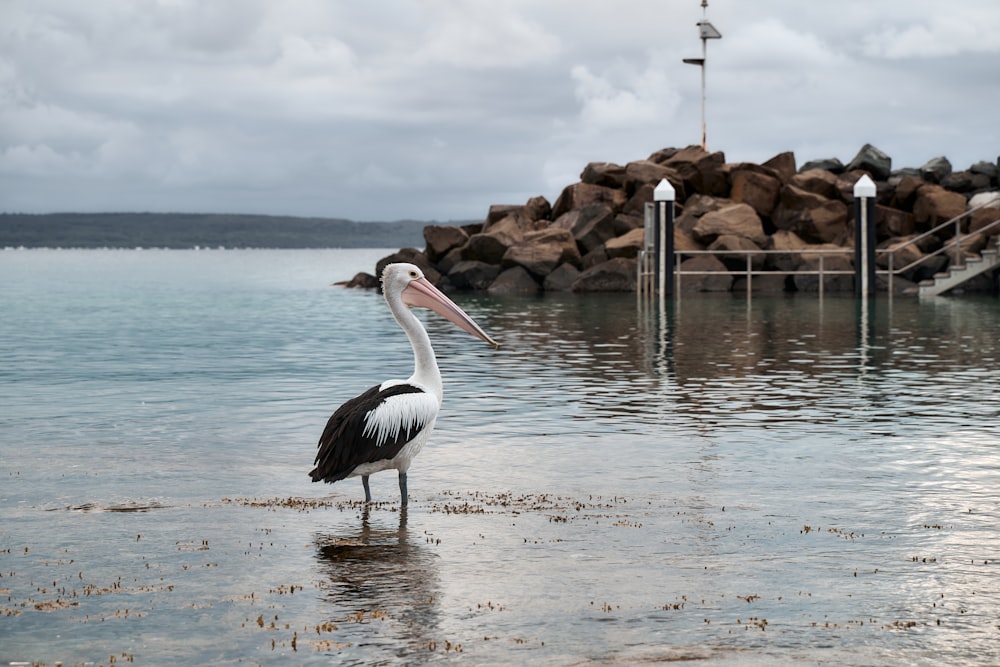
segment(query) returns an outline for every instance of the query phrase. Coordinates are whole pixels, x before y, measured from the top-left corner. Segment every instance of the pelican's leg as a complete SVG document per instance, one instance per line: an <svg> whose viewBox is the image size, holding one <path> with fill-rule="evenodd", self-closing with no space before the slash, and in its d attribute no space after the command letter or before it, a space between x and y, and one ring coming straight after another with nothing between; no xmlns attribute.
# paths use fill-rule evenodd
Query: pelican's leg
<svg viewBox="0 0 1000 667"><path fill-rule="evenodd" d="M401 495L401 506L405 507L408 503L407 478L407 474L404 472L399 472L399 484Z"/></svg>
<svg viewBox="0 0 1000 667"><path fill-rule="evenodd" d="M371 494L369 484L369 475L362 475L362 482L365 493L365 502L370 503L371 501Z"/></svg>

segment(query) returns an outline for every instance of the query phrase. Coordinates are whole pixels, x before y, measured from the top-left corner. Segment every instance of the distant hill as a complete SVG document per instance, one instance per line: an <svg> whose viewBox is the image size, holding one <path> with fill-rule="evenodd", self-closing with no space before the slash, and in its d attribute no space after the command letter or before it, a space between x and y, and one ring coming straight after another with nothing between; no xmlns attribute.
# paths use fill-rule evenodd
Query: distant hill
<svg viewBox="0 0 1000 667"><path fill-rule="evenodd" d="M0 214L0 247L128 248L137 247L187 248L224 246L228 248L299 248L424 247L422 231L428 222L408 220L392 222L358 222L341 219L253 215L154 213L96 213L16 214Z"/></svg>

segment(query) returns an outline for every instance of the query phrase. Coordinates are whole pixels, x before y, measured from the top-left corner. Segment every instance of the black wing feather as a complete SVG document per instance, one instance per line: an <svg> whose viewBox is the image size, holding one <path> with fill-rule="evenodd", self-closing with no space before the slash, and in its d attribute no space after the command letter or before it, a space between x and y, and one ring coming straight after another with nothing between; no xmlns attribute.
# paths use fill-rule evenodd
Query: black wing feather
<svg viewBox="0 0 1000 667"><path fill-rule="evenodd" d="M422 393L423 389L407 384L399 384L382 390L379 385L374 386L355 398L341 405L330 417L318 444L319 449L314 463L316 467L309 473L314 482L322 480L330 483L346 478L358 465L395 457L406 443L410 441L424 425L420 424L400 429L395 438L384 442L378 447L375 435L364 435L365 417L390 397L410 393Z"/></svg>

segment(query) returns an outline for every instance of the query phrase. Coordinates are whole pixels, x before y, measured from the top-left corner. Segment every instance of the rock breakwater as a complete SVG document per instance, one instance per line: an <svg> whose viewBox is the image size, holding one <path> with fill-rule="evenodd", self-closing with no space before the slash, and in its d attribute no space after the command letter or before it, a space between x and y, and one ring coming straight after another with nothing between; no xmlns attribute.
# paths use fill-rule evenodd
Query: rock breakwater
<svg viewBox="0 0 1000 667"><path fill-rule="evenodd" d="M417 264L443 291L479 290L498 295L525 295L548 291L598 292L635 290L637 257L643 243L644 210L661 178L669 180L676 192L675 247L678 251L713 250L720 254L683 257L682 270L723 273L685 278L683 291L729 291L740 280L724 271L744 269L748 252L755 270L795 271L817 261L805 251L817 249L853 249L853 187L865 173L877 183L876 230L879 247L894 247L982 203L991 202L969 216L962 234L974 233L1000 218L1000 162L979 162L957 172L945 157L934 158L919 168L892 169L892 158L868 143L846 165L836 158L809 161L797 168L794 153L784 151L763 163L727 163L723 152L708 152L698 147L666 148L624 165L596 161L585 166L578 182L566 186L553 204L540 195L518 205L492 204L483 222L459 226L429 225L423 229L425 249L405 248L378 261L375 275L389 262L405 261ZM780 291L815 290L817 276L774 274L774 280L754 280L754 289ZM904 275L901 287L947 269L950 253L941 253ZM931 253L954 240L949 233L927 237L909 251L912 256ZM963 239L962 252L973 254L995 240L984 233ZM826 257L827 270L852 269L853 253ZM343 285L377 288L375 276L363 273ZM826 282L826 289L852 290L850 279ZM786 252L752 254L760 250L781 250Z"/></svg>

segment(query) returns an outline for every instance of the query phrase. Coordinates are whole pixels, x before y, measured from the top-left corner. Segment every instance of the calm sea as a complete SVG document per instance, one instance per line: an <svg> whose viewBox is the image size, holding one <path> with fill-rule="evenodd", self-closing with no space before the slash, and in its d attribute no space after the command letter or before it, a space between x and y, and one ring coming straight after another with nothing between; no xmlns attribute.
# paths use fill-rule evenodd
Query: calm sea
<svg viewBox="0 0 1000 667"><path fill-rule="evenodd" d="M325 419L338 404L374 383L411 373L411 351L378 295L329 285L373 266L387 251L131 251L7 250L0 260L0 664L396 664L431 663L586 665L627 664L997 664L1000 657L1000 304L995 298L880 299L865 313L848 297L686 297L663 314L638 308L633 295L504 299L458 295L456 299L502 346L497 352L429 312L424 318L441 361L447 397L435 434L410 471L411 505L401 513L394 473L373 476L374 504L366 508L359 480L316 486L307 477Z"/></svg>

